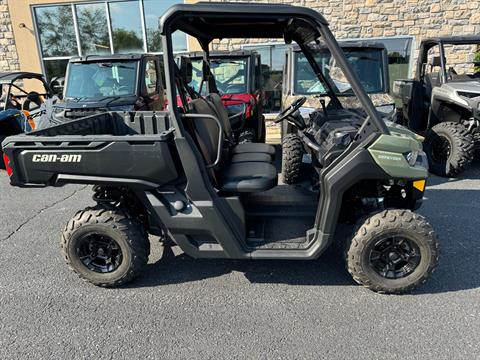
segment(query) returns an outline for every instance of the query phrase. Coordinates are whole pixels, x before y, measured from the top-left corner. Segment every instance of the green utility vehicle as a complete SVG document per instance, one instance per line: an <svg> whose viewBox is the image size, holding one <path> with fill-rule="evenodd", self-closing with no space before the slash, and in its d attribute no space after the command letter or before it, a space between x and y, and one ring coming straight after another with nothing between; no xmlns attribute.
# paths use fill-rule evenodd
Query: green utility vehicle
<svg viewBox="0 0 480 360"><path fill-rule="evenodd" d="M138 276L147 262L150 251L149 234L159 236L166 246L172 243L180 247L186 254L196 258L311 260L318 259L333 242L343 247L346 266L355 281L375 291L387 293L403 293L421 285L432 274L438 259L438 242L433 228L424 217L414 212L421 204L427 176L426 159L416 135L401 127L385 123L375 108L330 30L327 21L317 12L307 8L283 5L240 3L199 3L174 5L160 20L168 104L176 104L179 95L180 106L168 106L167 111L99 114L28 134L9 137L2 143L11 184L15 186L61 186L68 183L93 184L96 205L79 211L66 225L61 242L66 263L82 278L99 286L119 286ZM262 143L234 144L228 114L219 95L215 93L188 99L187 85L192 77L192 64L186 56L178 67L173 53L172 33L180 30L195 38L201 45L207 59L211 43L220 39L237 38L246 39L262 37L282 39L288 44L297 42L326 92L329 105L317 110L308 124L298 112L305 98L297 100L277 117L277 122L287 121L293 124L305 150L312 155L310 183L290 185L279 182L275 147ZM331 52L361 105L359 109L345 108L339 100L332 80L315 59L312 42L320 43ZM209 74L208 63L204 67L205 74Z"/></svg>

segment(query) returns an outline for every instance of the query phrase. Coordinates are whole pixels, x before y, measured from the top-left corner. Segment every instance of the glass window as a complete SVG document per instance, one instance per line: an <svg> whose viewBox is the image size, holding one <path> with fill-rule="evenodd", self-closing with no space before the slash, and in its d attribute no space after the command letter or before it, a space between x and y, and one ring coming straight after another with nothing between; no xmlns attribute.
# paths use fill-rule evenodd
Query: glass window
<svg viewBox="0 0 480 360"><path fill-rule="evenodd" d="M202 92L203 95L205 95L205 84L202 85L202 66L203 63L201 59L192 59L192 79L190 83L188 85L198 93ZM203 89L200 89L201 84Z"/></svg>
<svg viewBox="0 0 480 360"><path fill-rule="evenodd" d="M64 5L60 6L39 7L35 8L35 14L37 26L42 53L43 57L51 57L77 55L77 46L75 34L72 10L70 5Z"/></svg>
<svg viewBox="0 0 480 360"><path fill-rule="evenodd" d="M47 81L51 81L54 77L64 77L66 72L67 65L69 60L67 59L62 59L58 60L44 60L45 76L47 80Z"/></svg>
<svg viewBox="0 0 480 360"><path fill-rule="evenodd" d="M280 44L262 45L245 45L243 48L257 51L261 57L261 70L264 78L263 85L266 96L266 102L264 108L265 112L275 112L280 110L281 104L282 87L283 77L283 70L285 59L285 53L288 45L278 43Z"/></svg>
<svg viewBox="0 0 480 360"><path fill-rule="evenodd" d="M409 67L411 52L412 42L412 38L383 38L376 41L383 43L388 52L389 64L388 69L389 67L390 89L393 90L393 81L400 79L404 79L409 77Z"/></svg>
<svg viewBox="0 0 480 360"><path fill-rule="evenodd" d="M122 2L112 2L108 3L111 21L113 43L114 53L120 53L143 52L143 38L139 2L137 1L126 1Z"/></svg>
<svg viewBox="0 0 480 360"><path fill-rule="evenodd" d="M160 1L156 0L144 0L144 13L146 29L147 43L148 51L153 52L162 52L160 31L159 30L159 20L169 7L177 3L182 3L182 0L164 0ZM185 33L177 31L172 34L173 50L176 51L187 51L187 37Z"/></svg>
<svg viewBox="0 0 480 360"><path fill-rule="evenodd" d="M135 93L137 78L137 71L138 61L117 61L119 62L97 63L72 63L69 69L67 93L64 95L68 98L95 98L109 96L115 96L134 95Z"/></svg>
<svg viewBox="0 0 480 360"><path fill-rule="evenodd" d="M148 95L152 95L156 93L157 91L157 73L156 62L152 60L150 60L146 62L145 76L145 82L147 90Z"/></svg>
<svg viewBox="0 0 480 360"><path fill-rule="evenodd" d="M217 88L221 94L235 94L246 93L248 88L247 80L248 58L244 58L240 57L236 58L216 58L214 57L210 59L210 68L215 80ZM202 82L202 59L197 59L192 61L193 74L192 75L192 80L189 84L196 92L200 91L200 85ZM202 93L205 89L205 84L202 89Z"/></svg>
<svg viewBox="0 0 480 360"><path fill-rule="evenodd" d="M107 18L105 5L102 2L97 4L85 4L75 5L80 41L82 51L82 55L97 54L110 54L110 43L109 39Z"/></svg>
<svg viewBox="0 0 480 360"><path fill-rule="evenodd" d="M344 48L343 50L348 61L359 78L360 82L367 93L380 93L384 91L384 81L382 49L365 47L363 50ZM296 52L295 57L294 90L296 94L325 94L325 88L319 80L302 52ZM348 81L343 75L343 73L336 63L328 49L320 49L315 51L315 60L320 66L326 77L330 79L338 95L353 95L353 92Z"/></svg>

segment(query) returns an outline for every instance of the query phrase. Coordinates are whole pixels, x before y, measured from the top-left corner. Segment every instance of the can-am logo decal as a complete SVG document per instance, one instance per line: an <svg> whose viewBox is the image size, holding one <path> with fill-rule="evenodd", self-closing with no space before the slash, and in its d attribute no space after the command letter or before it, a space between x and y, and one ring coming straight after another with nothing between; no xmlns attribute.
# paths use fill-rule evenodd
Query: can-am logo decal
<svg viewBox="0 0 480 360"><path fill-rule="evenodd" d="M68 163L72 163L81 162L82 156L83 155L77 154L65 154L61 155L53 154L34 154L32 158L32 162L54 163L55 162Z"/></svg>

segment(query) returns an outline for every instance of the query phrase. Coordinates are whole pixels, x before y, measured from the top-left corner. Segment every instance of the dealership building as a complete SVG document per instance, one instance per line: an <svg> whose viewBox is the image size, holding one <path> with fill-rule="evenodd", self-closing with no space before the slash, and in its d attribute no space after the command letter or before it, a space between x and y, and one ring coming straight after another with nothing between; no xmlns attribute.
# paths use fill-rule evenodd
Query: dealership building
<svg viewBox="0 0 480 360"><path fill-rule="evenodd" d="M50 0L0 0L0 71L12 71L16 70L42 72L49 78L64 75L67 62L70 57L79 55L142 52L161 53L160 35L158 31L158 20L168 7L183 0L100 0L94 1ZM420 41L424 38L438 36L480 34L480 1L457 0L271 0L264 2L283 3L309 7L322 13L329 22L332 30L337 38L353 40L359 39L383 43L388 50L389 60L390 80L411 76ZM262 55L262 62L273 71L281 72L284 60L285 46L274 39L261 39L254 43L240 39L216 44L216 48L225 49L241 48L246 49L255 49ZM198 44L184 33L174 34L174 51L181 52L199 50ZM197 0L184 0L190 4Z"/></svg>

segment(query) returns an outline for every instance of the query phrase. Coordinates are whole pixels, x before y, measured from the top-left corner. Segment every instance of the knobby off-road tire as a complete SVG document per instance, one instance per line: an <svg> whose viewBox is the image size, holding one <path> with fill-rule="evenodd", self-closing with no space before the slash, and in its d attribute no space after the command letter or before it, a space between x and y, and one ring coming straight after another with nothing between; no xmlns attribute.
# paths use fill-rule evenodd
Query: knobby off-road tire
<svg viewBox="0 0 480 360"><path fill-rule="evenodd" d="M107 287L117 287L130 281L140 274L147 262L150 251L150 245L147 234L142 225L122 209L97 205L80 211L68 222L64 230L61 242L62 251L67 265L84 280L98 286ZM91 260L94 254L105 256L111 255L111 265L103 266L104 261L100 259Z"/></svg>
<svg viewBox="0 0 480 360"><path fill-rule="evenodd" d="M346 248L346 265L348 271L356 282L374 291L382 293L397 294L408 292L424 283L433 272L437 264L439 255L439 245L437 237L433 229L424 217L409 210L386 210L359 222L353 237ZM394 277L393 272L383 273L382 265L383 261L379 249L383 249L386 254L387 261L396 260L401 271L405 270L404 276ZM396 249L404 255L408 253L407 249L412 250L410 260L417 265L416 267L399 257L394 258L392 254L397 254Z"/></svg>
<svg viewBox="0 0 480 360"><path fill-rule="evenodd" d="M282 170L283 180L285 184L293 184L297 182L300 176L301 165L304 152L303 145L301 139L295 134L288 134L283 138L282 145Z"/></svg>
<svg viewBox="0 0 480 360"><path fill-rule="evenodd" d="M434 126L427 132L424 144L425 151L427 155L431 172L440 176L452 177L456 176L470 166L474 156L474 144L472 136L462 124L453 122L443 122ZM439 153L444 146L445 148L445 154L439 154Z"/></svg>

